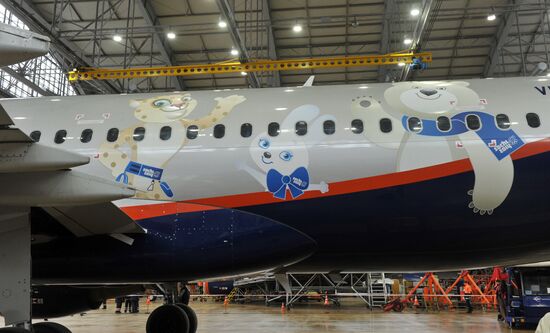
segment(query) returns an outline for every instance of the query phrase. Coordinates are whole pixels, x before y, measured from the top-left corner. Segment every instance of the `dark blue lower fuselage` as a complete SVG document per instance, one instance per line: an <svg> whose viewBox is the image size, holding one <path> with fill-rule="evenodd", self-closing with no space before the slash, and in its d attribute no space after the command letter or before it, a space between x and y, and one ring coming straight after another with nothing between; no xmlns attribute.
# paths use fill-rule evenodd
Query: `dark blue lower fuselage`
<svg viewBox="0 0 550 333"><path fill-rule="evenodd" d="M162 216L139 221L140 225L150 232L146 235L135 235L135 244L130 246L107 236L97 236L80 239L65 239L33 246L34 277L41 280L103 282L110 279L123 282L191 279L201 277L231 274L276 267L310 257L292 266L289 270L308 271L398 271L441 270L550 260L550 202L546 194L550 186L550 152L514 161L515 179L509 197L490 215L479 215L467 207L472 198L466 193L474 186L474 175L472 171L420 182L374 190L304 200L286 201L262 205Z"/></svg>

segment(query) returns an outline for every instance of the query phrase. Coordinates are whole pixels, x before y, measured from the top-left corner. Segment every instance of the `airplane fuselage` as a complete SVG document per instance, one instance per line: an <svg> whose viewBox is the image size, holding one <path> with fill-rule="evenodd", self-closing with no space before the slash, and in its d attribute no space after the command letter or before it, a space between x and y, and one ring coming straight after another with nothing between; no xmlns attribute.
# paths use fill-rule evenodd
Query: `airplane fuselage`
<svg viewBox="0 0 550 333"><path fill-rule="evenodd" d="M397 83L246 90L180 92L156 94L90 96L58 98L49 97L21 100L2 100L1 104L25 133L40 131L39 144L65 149L92 157L92 162L76 170L125 183L139 191L136 198L115 202L121 209L141 224L188 218L192 224L205 212L229 209L265 217L296 229L315 240L317 249L313 256L289 268L296 271L433 270L539 261L550 257L550 206L546 195L550 185L550 116L549 112L550 86L536 78Z"/></svg>

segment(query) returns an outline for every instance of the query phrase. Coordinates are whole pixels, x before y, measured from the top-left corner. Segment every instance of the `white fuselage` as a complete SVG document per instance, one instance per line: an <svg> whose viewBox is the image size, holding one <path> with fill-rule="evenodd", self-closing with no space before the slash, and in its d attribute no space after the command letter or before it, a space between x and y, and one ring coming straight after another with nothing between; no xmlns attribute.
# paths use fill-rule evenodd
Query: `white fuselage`
<svg viewBox="0 0 550 333"><path fill-rule="evenodd" d="M403 128L401 115L414 115L422 118L422 104L408 105L412 89L422 89L410 86L402 95L388 96L392 83L356 85L192 92L188 94L196 103L184 116L181 112L171 118L150 120L138 118L130 101L153 99L157 96L180 95L184 93L66 97L0 100L1 104L24 132L41 131L40 144L69 150L92 157L91 164L79 167L80 171L111 179L124 172L122 165L110 168L108 162L100 161L107 148L126 158L119 163L134 159L141 164L163 169L161 181L167 183L174 196L162 196L142 198L180 201L268 191L264 178L271 169L275 169L282 175L288 175L301 166L307 169L310 187L301 189L331 195L330 183L387 174L445 163L469 157L463 141L481 141L472 131L451 137L418 135ZM481 110L491 115L506 114L511 122L511 128L526 144L549 136L550 115L548 109L550 94L546 96L539 90L546 85L533 77L489 80L472 80L458 84L451 82L429 83L430 87L439 85L452 95L419 102L426 103L426 119L435 119L429 112L450 117L460 112ZM196 139L187 138L188 128L194 121L216 111L216 98L237 99L220 120L215 118L208 124L199 128ZM128 140L126 145L112 145L103 149L109 129L114 128L131 133L135 127L144 127L145 135L142 141ZM453 85L465 85L479 96L479 100L460 105L463 92L452 92ZM153 179L133 175L136 187L145 193ZM536 128L528 126L526 113L537 113L542 124ZM56 132L63 129L67 131L66 141L59 144L53 143ZM172 127L171 139L163 140L158 136L163 126ZM305 122L308 126L306 135L296 135L296 122ZM215 124L224 124L226 133L220 139L214 136ZM88 143L81 142L81 132L90 128L94 133ZM270 136L268 129L270 123L280 124L280 135ZM363 133L355 134L352 121L362 119ZM251 124L252 132L248 138L241 135L242 124ZM323 131L327 121L334 122L334 134L327 134ZM381 129L381 119L391 120L391 131ZM401 111L395 102L398 98L405 105Z"/></svg>

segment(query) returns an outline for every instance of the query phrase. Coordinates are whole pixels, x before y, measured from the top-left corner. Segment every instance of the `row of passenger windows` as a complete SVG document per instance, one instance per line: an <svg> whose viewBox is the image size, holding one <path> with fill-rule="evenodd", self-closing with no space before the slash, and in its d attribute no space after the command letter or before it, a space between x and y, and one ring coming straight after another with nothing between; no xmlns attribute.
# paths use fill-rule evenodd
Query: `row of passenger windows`
<svg viewBox="0 0 550 333"><path fill-rule="evenodd" d="M478 115L472 114L466 116L466 125L469 130L479 130L482 125L481 120ZM451 121L448 117L442 116L437 118L436 123L438 130L445 132L451 131ZM408 130L415 132L421 132L423 127L422 122L418 117L410 117L407 122ZM511 124L509 117L504 114L499 114L495 116L496 124L499 128L504 130L510 128ZM533 128L538 128L541 124L539 116L535 113L528 113L526 116L527 124Z"/></svg>
<svg viewBox="0 0 550 333"><path fill-rule="evenodd" d="M471 130L477 130L481 128L481 121L478 115L472 114L466 117L466 126ZM436 124L438 129L443 132L451 131L451 121L448 117L442 116L437 119ZM499 114L495 117L497 126L501 129L510 129L511 123L508 116L504 114ZM416 117L410 117L407 123L409 130L419 133L422 129L422 121ZM541 124L539 116L534 113L527 113L526 119L529 126L533 128L538 128ZM379 128L382 133L388 133L392 131L392 121L386 117L379 120ZM295 125L295 134L302 137L308 133L308 124L304 121L298 121ZM336 125L334 121L330 120L326 120L323 124L323 132L327 135L333 135L336 131ZM364 129L363 121L359 119L355 119L351 121L351 131L356 134L362 133ZM245 138L251 137L253 131L253 126L249 123L243 123L240 128L240 135ZM213 136L218 139L224 138L226 131L226 127L222 124L216 124L213 129ZM281 131L279 123L275 122L268 123L268 135L274 137L278 136ZM133 140L139 142L145 138L146 131L144 127L135 127L133 134ZM172 128L169 126L165 126L160 129L159 138L164 141L171 139ZM186 134L187 138L192 140L197 138L199 133L199 127L195 125L188 126ZM115 142L119 136L119 128L112 128L108 130L106 138L108 142ZM92 129L84 129L81 134L80 141L86 143L91 141L93 134ZM67 136L67 130L58 130L54 138L54 142L60 144L64 142ZM36 142L40 141L41 131L33 131L29 136Z"/></svg>
<svg viewBox="0 0 550 333"><path fill-rule="evenodd" d="M323 132L328 135L333 135L336 131L336 126L333 120L328 120L323 123ZM295 124L295 133L300 136L306 135L308 130L308 124L304 121L300 121ZM249 123L243 123L240 128L240 135L245 138L252 136L253 132L253 126ZM226 127L222 124L216 124L213 129L213 136L218 139L224 138L226 131ZM133 140L139 142L145 138L146 130L144 127L135 127L133 134ZM195 125L187 126L186 137L192 140L197 138L199 133L199 127ZM268 134L273 137L278 136L281 132L279 123L273 122L268 124ZM171 139L172 127L168 126L164 126L160 129L159 138L164 141ZM356 119L351 122L351 131L356 134L363 133L363 121ZM108 130L106 138L108 142L115 142L119 136L119 128L112 128ZM86 143L91 141L93 134L92 129L86 129L81 132L80 141ZM54 142L60 144L66 140L67 134L67 130L60 130L55 133ZM32 131L29 136L36 142L39 142L41 137L41 131ZM391 130L391 120L387 119L390 128L386 132ZM383 132L382 124L381 120L381 128Z"/></svg>

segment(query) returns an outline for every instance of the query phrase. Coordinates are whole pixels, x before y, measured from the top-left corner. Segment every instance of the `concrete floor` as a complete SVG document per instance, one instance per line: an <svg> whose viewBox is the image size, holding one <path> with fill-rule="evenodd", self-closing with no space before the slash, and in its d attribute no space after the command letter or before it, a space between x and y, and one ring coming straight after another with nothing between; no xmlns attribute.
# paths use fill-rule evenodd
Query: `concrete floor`
<svg viewBox="0 0 550 333"><path fill-rule="evenodd" d="M204 303L192 302L191 306L196 310L199 320L198 333L236 332L241 333L295 333L332 332L336 333L367 332L420 332L424 333L439 332L475 333L516 332L529 333L533 330L512 330L497 322L495 313L478 311L470 315L461 311L431 313L421 312L417 314L411 311L400 313L383 313L379 311L370 311L361 306L346 306L326 309L321 305L315 304L295 307L283 316L278 307L268 307L261 305L241 305L231 304L225 314L223 304L210 302ZM113 304L109 302L107 310L92 311L83 316L66 317L54 320L67 326L75 333L145 333L145 323L147 319L146 309L143 305L139 314L114 314Z"/></svg>

